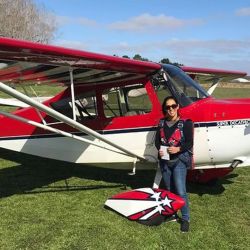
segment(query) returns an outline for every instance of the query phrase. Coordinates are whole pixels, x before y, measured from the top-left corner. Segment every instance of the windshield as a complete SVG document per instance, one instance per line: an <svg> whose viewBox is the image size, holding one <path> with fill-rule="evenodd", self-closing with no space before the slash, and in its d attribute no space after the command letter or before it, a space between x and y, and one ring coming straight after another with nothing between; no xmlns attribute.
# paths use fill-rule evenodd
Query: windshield
<svg viewBox="0 0 250 250"><path fill-rule="evenodd" d="M166 94L165 96L169 95L169 93L175 97L178 101L181 107L185 107L198 100L208 97L210 95L203 88L190 77L179 68L173 65L164 64L161 79L158 78L158 84L157 89L161 90L165 89L166 90Z"/></svg>

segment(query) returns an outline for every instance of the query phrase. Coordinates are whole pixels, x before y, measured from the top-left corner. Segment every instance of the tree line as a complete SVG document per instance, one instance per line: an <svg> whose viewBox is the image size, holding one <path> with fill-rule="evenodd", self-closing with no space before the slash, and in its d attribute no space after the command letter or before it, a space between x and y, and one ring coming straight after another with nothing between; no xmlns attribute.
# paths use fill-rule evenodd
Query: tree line
<svg viewBox="0 0 250 250"><path fill-rule="evenodd" d="M160 60L159 63L166 64L172 64L178 66L182 66L184 65L177 62L171 62L169 58L164 58ZM151 61L147 58L142 57L140 54L135 54L132 58L132 59L136 60L147 61ZM121 57L126 58L130 59L130 57L126 55L125 55Z"/></svg>

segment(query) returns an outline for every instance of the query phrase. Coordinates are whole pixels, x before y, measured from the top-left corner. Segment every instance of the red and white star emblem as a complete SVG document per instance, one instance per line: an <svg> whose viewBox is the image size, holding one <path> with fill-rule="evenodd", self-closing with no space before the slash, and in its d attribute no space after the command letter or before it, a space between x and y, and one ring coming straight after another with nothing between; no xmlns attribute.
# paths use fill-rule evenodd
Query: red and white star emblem
<svg viewBox="0 0 250 250"><path fill-rule="evenodd" d="M164 215L168 216L174 214L178 210L184 205L184 200L180 197L166 190L160 189L145 188L137 189L119 194L112 197L106 201L105 205L115 211L126 217L131 220L135 220L140 221L149 220L156 216L160 215Z"/></svg>

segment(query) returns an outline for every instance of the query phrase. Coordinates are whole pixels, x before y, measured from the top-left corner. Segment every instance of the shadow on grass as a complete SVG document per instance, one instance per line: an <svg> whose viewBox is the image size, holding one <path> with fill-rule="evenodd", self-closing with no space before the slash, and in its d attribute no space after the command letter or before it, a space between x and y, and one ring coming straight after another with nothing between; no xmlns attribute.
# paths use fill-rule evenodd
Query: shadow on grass
<svg viewBox="0 0 250 250"><path fill-rule="evenodd" d="M134 188L148 186L152 186L154 175L154 170L142 171L138 171L135 176L128 175L129 170L119 170L100 168L86 165L82 165L47 159L15 152L4 149L0 149L0 156L2 159L9 160L16 163L12 164L12 166L0 169L0 197L6 197L15 194L25 194L51 192L71 191L121 187L121 189L126 189L126 185ZM86 181L86 185L70 185L70 181L67 180L72 177L76 177L81 179L85 179L109 182L106 184L91 184ZM64 181L65 186L61 183L55 184L59 181Z"/></svg>
<svg viewBox="0 0 250 250"><path fill-rule="evenodd" d="M154 170L138 170L135 176L128 175L129 170L117 170L104 168L100 168L86 165L81 165L42 158L19 153L3 149L0 149L0 157L7 160L17 162L17 165L0 169L0 197L6 197L15 194L29 194L49 192L72 191L112 188L120 187L122 189L126 189L127 185L133 189L141 187L151 187L153 183L155 172ZM231 178L236 176L231 174L211 186L194 184L188 184L188 192L201 194L221 194L224 190L223 185L232 183ZM87 185L71 185L67 180L72 177L76 177L81 179L85 179L108 182L107 184L95 185L87 183ZM65 185L60 184L56 185L56 181L64 181Z"/></svg>
<svg viewBox="0 0 250 250"><path fill-rule="evenodd" d="M214 195L223 193L225 189L224 186L225 185L233 184L233 178L237 177L239 175L237 174L229 174L218 180L211 181L208 183L204 184L192 183L188 183L187 186L187 191L190 193L195 193L201 196L205 194L209 194Z"/></svg>

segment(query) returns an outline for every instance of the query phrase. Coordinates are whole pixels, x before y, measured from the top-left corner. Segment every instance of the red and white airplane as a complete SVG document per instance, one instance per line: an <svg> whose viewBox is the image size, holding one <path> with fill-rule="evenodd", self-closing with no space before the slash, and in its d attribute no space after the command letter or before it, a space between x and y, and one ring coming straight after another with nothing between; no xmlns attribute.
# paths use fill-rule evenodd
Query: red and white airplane
<svg viewBox="0 0 250 250"><path fill-rule="evenodd" d="M194 122L195 127L194 138L194 164L193 169L189 171L189 179L201 182L206 182L225 175L237 166L250 166L250 98L240 99L216 99L210 95L220 79L244 77L246 73L240 72L184 67L180 68L175 66L127 59L65 48L5 38L0 38L0 90L17 99L18 103L12 105L20 106L17 110L11 113L0 111L0 147L11 150L44 157L77 163L85 163L98 165L102 164L117 168L127 168L135 170L135 166L146 168L157 166L157 152L154 145L154 137L159 120L162 116L161 103L166 96L173 95L180 103L180 112L182 117L191 118ZM47 85L63 85L67 88L55 96L41 102L19 92L10 86L17 85L25 86L39 83ZM208 94L195 79L210 80L212 84ZM155 187L159 185L160 176L158 171L155 180Z"/></svg>

